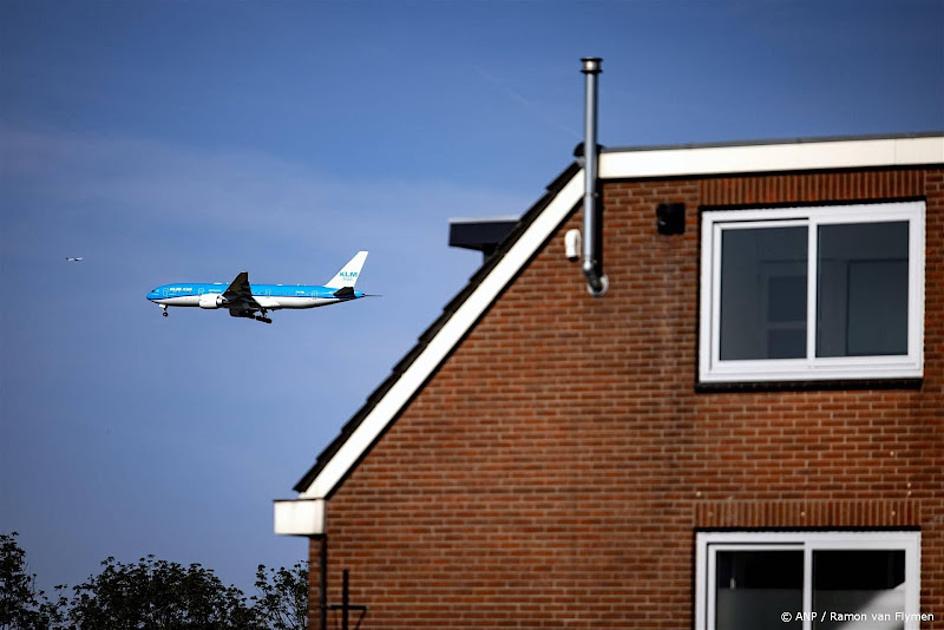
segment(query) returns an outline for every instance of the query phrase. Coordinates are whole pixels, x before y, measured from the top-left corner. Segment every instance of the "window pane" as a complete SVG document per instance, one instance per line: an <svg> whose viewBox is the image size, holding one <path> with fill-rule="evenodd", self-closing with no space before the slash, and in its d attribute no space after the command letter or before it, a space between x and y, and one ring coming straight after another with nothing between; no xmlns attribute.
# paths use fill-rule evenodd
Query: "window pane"
<svg viewBox="0 0 944 630"><path fill-rule="evenodd" d="M895 222L831 225L820 226L818 233L818 263L817 356L907 355L908 299L908 221Z"/></svg>
<svg viewBox="0 0 944 630"><path fill-rule="evenodd" d="M806 357L807 227L795 227L722 230L720 360L799 358Z"/></svg>
<svg viewBox="0 0 944 630"><path fill-rule="evenodd" d="M813 625L818 630L901 630L905 627L903 621L895 621L895 613L905 613L905 550L829 550L813 552L813 610L827 614L826 619ZM830 617L829 612L843 617Z"/></svg>
<svg viewBox="0 0 944 630"><path fill-rule="evenodd" d="M802 610L803 552L799 550L767 551L718 551L716 557L716 630L795 630L803 626L799 619L785 624L780 617L785 611L794 614Z"/></svg>

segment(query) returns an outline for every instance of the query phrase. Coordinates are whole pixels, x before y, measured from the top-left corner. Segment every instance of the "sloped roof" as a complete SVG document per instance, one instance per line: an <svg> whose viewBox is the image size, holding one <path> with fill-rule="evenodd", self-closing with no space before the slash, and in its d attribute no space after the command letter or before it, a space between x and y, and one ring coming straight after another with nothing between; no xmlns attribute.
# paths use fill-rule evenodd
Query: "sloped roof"
<svg viewBox="0 0 944 630"><path fill-rule="evenodd" d="M545 193L523 216L496 251L471 278L468 284L445 306L442 313L342 429L339 435L319 454L313 467L293 486L302 498L329 498L412 401L491 306L537 254L576 207L583 195L582 169L574 162L547 186ZM603 150L600 159L600 179L631 179L841 169L944 164L944 132L903 136L814 139L668 147L646 147Z"/></svg>
<svg viewBox="0 0 944 630"><path fill-rule="evenodd" d="M470 279L468 283L443 309L442 313L419 337L417 343L394 367L390 375L377 387L364 404L342 428L340 433L319 455L314 465L298 482L293 489L304 494L331 460L348 441L368 416L428 347L430 343L483 282L504 259L509 250L515 245L535 220L569 183L573 186L580 168L575 162L565 168L547 187L542 197L523 214L518 223L494 253L484 263ZM430 373L424 377L416 392L434 373L451 352L451 348ZM460 336L464 336L484 313L484 308ZM388 421L392 423L406 405L405 404ZM566 208L566 215L574 208L575 201ZM331 495L336 486L332 486L323 496ZM576 198L579 200L582 190L582 184ZM524 267L530 259L530 256L518 270ZM372 438L371 442L379 438L379 434ZM531 253L536 254L540 246ZM346 475L346 470L338 482ZM358 455L357 461L364 455ZM513 276L506 284L512 282Z"/></svg>

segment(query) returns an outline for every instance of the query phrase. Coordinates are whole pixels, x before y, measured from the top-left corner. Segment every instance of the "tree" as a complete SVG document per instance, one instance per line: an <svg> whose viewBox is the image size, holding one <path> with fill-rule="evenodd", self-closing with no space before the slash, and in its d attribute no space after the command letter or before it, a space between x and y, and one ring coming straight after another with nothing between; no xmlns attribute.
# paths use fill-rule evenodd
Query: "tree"
<svg viewBox="0 0 944 630"><path fill-rule="evenodd" d="M72 589L71 600L62 595L62 586L56 600L50 602L43 592L35 589L35 576L26 572L25 552L18 546L15 532L8 535L0 534L0 630L189 630L305 630L307 626L307 563L299 563L290 568L269 569L262 565L257 568L255 585L259 593L248 599L238 587L225 585L212 571L197 564L187 566L146 556L135 563L123 564L111 557L102 562L102 571Z"/></svg>
<svg viewBox="0 0 944 630"><path fill-rule="evenodd" d="M61 610L65 600L61 595L54 601L49 601L44 592L35 588L35 575L28 573L26 567L25 552L16 541L18 533L14 531L9 534L0 534L0 628L22 630L44 630L57 626L62 620Z"/></svg>
<svg viewBox="0 0 944 630"><path fill-rule="evenodd" d="M92 630L127 629L154 630L166 628L219 630L237 628L258 628L255 614L241 590L233 586L225 586L213 571L196 564L186 566L161 560L150 555L132 564L121 564L111 557L102 562L103 569L98 575L75 587L68 613L69 622L76 628Z"/></svg>
<svg viewBox="0 0 944 630"><path fill-rule="evenodd" d="M308 567L307 563L297 563L290 568L269 569L260 564L257 568L255 585L260 595L252 597L258 621L262 627L274 630L305 630L307 626L308 592Z"/></svg>

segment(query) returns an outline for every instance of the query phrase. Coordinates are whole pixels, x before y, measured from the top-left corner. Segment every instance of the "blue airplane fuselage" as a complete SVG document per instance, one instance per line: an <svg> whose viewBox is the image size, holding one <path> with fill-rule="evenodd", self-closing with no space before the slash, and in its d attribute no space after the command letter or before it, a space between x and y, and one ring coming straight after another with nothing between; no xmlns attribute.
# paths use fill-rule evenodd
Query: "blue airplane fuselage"
<svg viewBox="0 0 944 630"><path fill-rule="evenodd" d="M147 294L147 299L161 307L164 318L168 315L168 307L198 307L204 309L227 309L231 316L254 319L266 323L273 323L267 315L268 311L283 309L306 309L354 300L368 295L354 288L368 254L366 249L358 252L324 285L280 284L250 284L248 271L240 272L231 283L176 283L160 285Z"/></svg>
<svg viewBox="0 0 944 630"><path fill-rule="evenodd" d="M336 296L338 289L315 285L257 284L250 284L251 296L262 306L268 309L299 308L311 308L359 298L365 295L362 291L353 291L350 295L340 298ZM224 283L173 283L158 286L147 294L147 299L157 304L168 306L214 308L226 307L217 297L222 295L228 285Z"/></svg>

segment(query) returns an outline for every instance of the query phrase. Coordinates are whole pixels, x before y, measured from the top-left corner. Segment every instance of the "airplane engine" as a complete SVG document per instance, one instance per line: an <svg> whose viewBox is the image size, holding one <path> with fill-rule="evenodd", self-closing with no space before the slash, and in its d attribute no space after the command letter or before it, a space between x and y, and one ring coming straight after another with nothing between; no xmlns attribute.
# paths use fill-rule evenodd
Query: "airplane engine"
<svg viewBox="0 0 944 630"><path fill-rule="evenodd" d="M216 294L204 294L199 297L199 307L205 309L215 309L224 304L224 299L222 295Z"/></svg>

